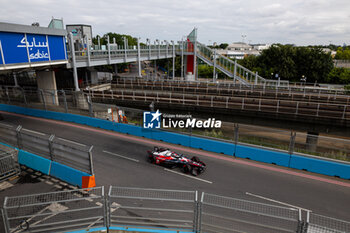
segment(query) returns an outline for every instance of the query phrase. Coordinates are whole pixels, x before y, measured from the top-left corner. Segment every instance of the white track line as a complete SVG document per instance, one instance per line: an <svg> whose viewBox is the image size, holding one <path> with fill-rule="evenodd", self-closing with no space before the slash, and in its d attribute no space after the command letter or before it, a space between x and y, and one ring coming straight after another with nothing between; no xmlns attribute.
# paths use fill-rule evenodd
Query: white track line
<svg viewBox="0 0 350 233"><path fill-rule="evenodd" d="M67 142L81 146L86 147L86 145L80 143L65 139L61 138L57 138L63 141Z"/></svg>
<svg viewBox="0 0 350 233"><path fill-rule="evenodd" d="M39 132L35 131L23 128L22 129L22 130L36 134L44 136L46 134Z"/></svg>
<svg viewBox="0 0 350 233"><path fill-rule="evenodd" d="M113 155L121 158L133 161L138 163L139 161L140 160L134 159L127 157L114 153L106 151L102 151L105 153Z"/></svg>
<svg viewBox="0 0 350 233"><path fill-rule="evenodd" d="M170 172L180 175L190 178L198 180L204 182L211 184L213 183L213 182L206 180L202 179L192 176L188 175L178 172L165 168L164 169L164 170Z"/></svg>
<svg viewBox="0 0 350 233"><path fill-rule="evenodd" d="M2 125L8 127L13 127L13 125L3 124L5 123L0 123L0 125Z"/></svg>
<svg viewBox="0 0 350 233"><path fill-rule="evenodd" d="M283 202L282 202L272 199L258 195L253 194L248 192L246 192L246 196L247 195L259 198L265 200L273 202L279 204L291 207L295 209L300 209L306 211L312 212L312 211L307 209L296 206Z"/></svg>

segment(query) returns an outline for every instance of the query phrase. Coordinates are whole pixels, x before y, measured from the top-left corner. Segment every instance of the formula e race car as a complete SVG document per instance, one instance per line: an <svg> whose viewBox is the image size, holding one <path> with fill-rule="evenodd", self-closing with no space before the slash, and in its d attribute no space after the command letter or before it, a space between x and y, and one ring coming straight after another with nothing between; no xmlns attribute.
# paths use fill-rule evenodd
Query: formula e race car
<svg viewBox="0 0 350 233"><path fill-rule="evenodd" d="M190 159L183 155L184 154L179 154L168 149L156 147L154 147L153 151L147 151L148 155L148 161L155 164L164 166L172 169L173 168L177 167L181 168L184 173L189 173L193 175L194 176L196 176L200 174L205 171L206 165L206 164L199 159L199 158L195 156Z"/></svg>

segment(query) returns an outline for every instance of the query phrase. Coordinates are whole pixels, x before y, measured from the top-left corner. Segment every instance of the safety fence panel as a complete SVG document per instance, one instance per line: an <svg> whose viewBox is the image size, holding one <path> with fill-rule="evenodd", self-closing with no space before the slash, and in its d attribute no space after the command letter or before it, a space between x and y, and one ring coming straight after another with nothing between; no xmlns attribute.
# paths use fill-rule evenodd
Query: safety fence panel
<svg viewBox="0 0 350 233"><path fill-rule="evenodd" d="M20 170L18 163L17 155L18 151L0 144L0 181L18 174Z"/></svg>
<svg viewBox="0 0 350 233"><path fill-rule="evenodd" d="M340 220L319 215L312 213L310 215L310 219L307 228L307 233L341 233L350 232L350 222L348 222Z"/></svg>
<svg viewBox="0 0 350 233"><path fill-rule="evenodd" d="M106 227L106 219L104 191L103 187L83 189L47 193L5 198L3 211L5 225L7 232L57 232L71 231L75 230L102 227Z"/></svg>
<svg viewBox="0 0 350 233"><path fill-rule="evenodd" d="M34 131L23 129L18 132L19 142L19 148L36 154L45 158L50 159L49 139L50 135Z"/></svg>
<svg viewBox="0 0 350 233"><path fill-rule="evenodd" d="M10 144L14 146L17 146L17 137L16 128L13 127L13 126L1 124L0 127L0 141L6 143Z"/></svg>
<svg viewBox="0 0 350 233"><path fill-rule="evenodd" d="M202 196L200 212L201 215L200 220L200 232L212 233L223 232L221 233L244 232L256 233L261 232L277 233L286 232L296 232L298 228L299 211L295 209L287 208L271 205L254 202L215 195L206 193L202 193Z"/></svg>
<svg viewBox="0 0 350 233"><path fill-rule="evenodd" d="M70 167L87 173L93 175L92 151L93 147L82 144L83 143L75 142L62 138L55 137L55 135L50 135L40 132L26 129L19 125L17 128L0 124L0 141L9 144L18 148L35 154L41 157L66 165Z"/></svg>
<svg viewBox="0 0 350 233"><path fill-rule="evenodd" d="M93 173L92 164L92 156L91 152L92 148L80 143L73 143L64 139L58 138L54 138L52 145L52 160L71 167L91 174Z"/></svg>
<svg viewBox="0 0 350 233"><path fill-rule="evenodd" d="M156 189L126 188L122 187L111 187L109 191L108 199L110 222L110 226L125 226L129 225L136 226L142 226L146 228L155 227L161 227L192 230L195 232L197 215L197 191L191 191L168 190Z"/></svg>

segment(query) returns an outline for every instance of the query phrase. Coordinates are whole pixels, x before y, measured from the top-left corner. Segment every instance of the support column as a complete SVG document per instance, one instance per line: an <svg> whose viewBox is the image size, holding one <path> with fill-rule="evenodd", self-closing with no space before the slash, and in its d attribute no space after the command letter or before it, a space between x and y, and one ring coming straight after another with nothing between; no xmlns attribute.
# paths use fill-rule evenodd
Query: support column
<svg viewBox="0 0 350 233"><path fill-rule="evenodd" d="M71 32L69 33L70 41L70 45L72 61L73 73L74 82L75 86L75 91L80 91L79 87L78 78L76 63L75 53L74 42L73 36Z"/></svg>
<svg viewBox="0 0 350 233"><path fill-rule="evenodd" d="M306 148L307 150L312 152L316 152L318 142L318 138L319 134L318 132L309 132L307 133L306 142Z"/></svg>
<svg viewBox="0 0 350 233"><path fill-rule="evenodd" d="M171 69L173 69L172 78L174 81L175 77L175 57L176 59L175 52L175 45L173 40L172 42L172 48L173 46L172 50L173 62L172 66L173 64L173 68Z"/></svg>
<svg viewBox="0 0 350 233"><path fill-rule="evenodd" d="M183 75L184 65L184 42L182 37L181 45L182 43L181 50L181 79L184 79L184 73Z"/></svg>
<svg viewBox="0 0 350 233"><path fill-rule="evenodd" d="M213 84L215 82L216 76L216 49L214 50L213 61Z"/></svg>
<svg viewBox="0 0 350 233"><path fill-rule="evenodd" d="M38 89L40 89L44 91L44 100L47 104L58 105L59 105L59 103L57 93L56 81L55 76L55 72L50 70L48 71L40 71L36 72Z"/></svg>
<svg viewBox="0 0 350 233"><path fill-rule="evenodd" d="M140 38L137 38L137 51L138 67L138 77L142 78L140 77L142 77L141 70L141 66L140 51L140 41L139 43Z"/></svg>

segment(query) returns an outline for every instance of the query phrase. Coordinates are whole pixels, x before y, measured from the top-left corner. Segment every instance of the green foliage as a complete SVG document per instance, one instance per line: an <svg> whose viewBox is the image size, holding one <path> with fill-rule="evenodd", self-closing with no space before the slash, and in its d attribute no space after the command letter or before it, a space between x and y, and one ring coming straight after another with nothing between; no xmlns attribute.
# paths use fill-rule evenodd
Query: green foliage
<svg viewBox="0 0 350 233"><path fill-rule="evenodd" d="M127 38L129 47L130 46L136 46L137 44L137 38L135 38L129 35L125 35L110 32L103 35L100 40L101 45L107 45L107 39L108 35L110 38L110 43L113 43L113 38L115 38L118 45L120 45L124 46L124 37ZM97 36L93 38L93 42L94 44L98 44L98 40Z"/></svg>
<svg viewBox="0 0 350 233"><path fill-rule="evenodd" d="M335 56L335 59L342 60L350 60L350 48L346 47L346 48L339 47L337 50L337 52Z"/></svg>
<svg viewBox="0 0 350 233"><path fill-rule="evenodd" d="M252 71L257 71L262 76L268 78L275 78L271 75L278 73L281 79L298 82L303 75L307 77L307 82L324 82L327 78L329 73L333 67L333 62L330 54L323 52L320 47L298 47L291 45L274 44L270 48L263 51L260 56L249 56L238 62Z"/></svg>
<svg viewBox="0 0 350 233"><path fill-rule="evenodd" d="M204 65L198 65L198 76L202 78L212 78L213 76L213 67L206 65L202 64Z"/></svg>
<svg viewBox="0 0 350 233"><path fill-rule="evenodd" d="M350 84L350 70L345 68L333 68L329 74L326 80L328 83L341 84Z"/></svg>

